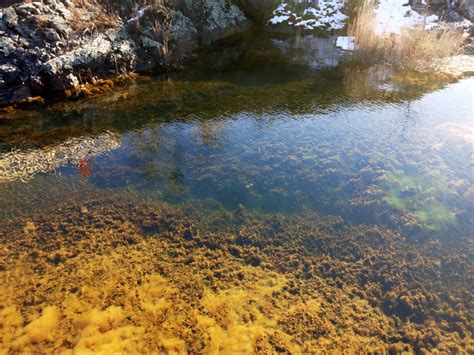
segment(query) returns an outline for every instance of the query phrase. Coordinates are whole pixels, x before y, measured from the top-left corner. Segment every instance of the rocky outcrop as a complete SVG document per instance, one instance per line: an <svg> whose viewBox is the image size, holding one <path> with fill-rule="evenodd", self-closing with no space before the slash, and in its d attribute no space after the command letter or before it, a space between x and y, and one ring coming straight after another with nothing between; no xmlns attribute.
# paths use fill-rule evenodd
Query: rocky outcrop
<svg viewBox="0 0 474 355"><path fill-rule="evenodd" d="M462 13L466 16L465 17L472 21L474 21L474 1L472 0L468 0L470 1L466 1L466 3L461 9Z"/></svg>
<svg viewBox="0 0 474 355"><path fill-rule="evenodd" d="M183 14L192 20L198 30L200 42L205 45L230 36L247 29L251 26L251 22L247 19L241 10L231 0L178 0L177 4L177 8L181 10Z"/></svg>
<svg viewBox="0 0 474 355"><path fill-rule="evenodd" d="M279 5L280 1L278 0L237 0L238 6L244 11L245 15L255 22L259 24L263 25L267 22L271 15L273 10Z"/></svg>
<svg viewBox="0 0 474 355"><path fill-rule="evenodd" d="M465 19L472 21L474 20L474 0L411 0L410 3L414 10L422 13L427 11L436 13L443 20L449 22L455 22L462 21Z"/></svg>
<svg viewBox="0 0 474 355"><path fill-rule="evenodd" d="M132 11L124 1L110 2L106 0L100 1L47 0L17 3L0 9L0 106L28 101L37 96L50 95L76 87L83 83L136 71L143 71L161 67L178 65L201 45L207 45L247 29L251 24L241 10L229 0L179 0L174 8L150 1Z"/></svg>

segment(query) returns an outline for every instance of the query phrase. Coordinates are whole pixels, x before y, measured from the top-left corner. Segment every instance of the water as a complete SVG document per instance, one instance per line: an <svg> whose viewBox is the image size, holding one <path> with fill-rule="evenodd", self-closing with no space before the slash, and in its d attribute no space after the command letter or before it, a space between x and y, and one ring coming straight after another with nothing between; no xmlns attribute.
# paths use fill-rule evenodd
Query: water
<svg viewBox="0 0 474 355"><path fill-rule="evenodd" d="M231 48L217 58L213 52L194 71L141 81L95 99L53 104L36 110L17 112L1 123L0 215L2 219L2 292L0 321L5 349L25 351L34 347L47 351L66 349L105 351L247 352L270 351L310 352L323 349L472 351L473 347L472 281L474 196L473 159L473 78L451 83L443 76L397 72L384 67L356 68L343 62L344 53L328 45L328 39L261 39ZM306 49L310 41L320 50L316 56Z"/></svg>

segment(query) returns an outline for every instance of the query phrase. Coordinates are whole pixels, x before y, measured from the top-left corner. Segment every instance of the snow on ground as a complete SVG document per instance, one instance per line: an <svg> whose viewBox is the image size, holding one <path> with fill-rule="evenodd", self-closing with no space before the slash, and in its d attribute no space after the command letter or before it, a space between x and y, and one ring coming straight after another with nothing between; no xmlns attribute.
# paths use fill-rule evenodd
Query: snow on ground
<svg viewBox="0 0 474 355"><path fill-rule="evenodd" d="M354 51L355 49L355 38L352 36L338 36L336 40L336 47L338 47L346 51Z"/></svg>
<svg viewBox="0 0 474 355"><path fill-rule="evenodd" d="M309 30L315 30L317 29L330 31L344 28L347 18L341 11L345 4L345 0L288 0L282 2L273 12L272 17L268 22L269 25L282 25ZM435 26L438 19L437 15L424 16L413 10L408 6L402 6L405 1L397 0L380 0L379 4L374 14L375 18L376 30L379 34L388 33L392 33L399 34L402 28L423 25L425 29L429 29Z"/></svg>
<svg viewBox="0 0 474 355"><path fill-rule="evenodd" d="M424 26L426 30L435 26L435 22L438 20L438 16L434 15L428 16L424 16L413 10L412 10L410 6L402 6L403 1L397 0L381 0L378 7L375 12L375 17L376 31L378 34L389 33L399 34L402 28L418 26Z"/></svg>
<svg viewBox="0 0 474 355"><path fill-rule="evenodd" d="M269 21L269 25L277 25L284 24L291 27L300 28L310 30L320 29L329 31L343 28L348 17L341 12L344 5L344 3L339 1L325 0L314 0L304 4L296 5L285 2L281 3L273 12L273 16Z"/></svg>

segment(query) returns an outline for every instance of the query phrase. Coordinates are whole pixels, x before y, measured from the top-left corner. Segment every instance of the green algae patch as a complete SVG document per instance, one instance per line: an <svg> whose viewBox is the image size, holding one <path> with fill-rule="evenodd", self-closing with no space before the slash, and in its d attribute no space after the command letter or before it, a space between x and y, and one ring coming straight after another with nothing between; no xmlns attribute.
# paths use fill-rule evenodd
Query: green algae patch
<svg viewBox="0 0 474 355"><path fill-rule="evenodd" d="M388 190L383 199L388 205L399 211L410 214L416 217L422 227L430 229L440 229L456 222L456 216L454 212L449 210L446 205L441 202L440 198L445 197L449 190L446 183L441 179L436 180L436 177L429 177L428 182L425 181L428 179L418 178L398 173L384 178L388 186Z"/></svg>

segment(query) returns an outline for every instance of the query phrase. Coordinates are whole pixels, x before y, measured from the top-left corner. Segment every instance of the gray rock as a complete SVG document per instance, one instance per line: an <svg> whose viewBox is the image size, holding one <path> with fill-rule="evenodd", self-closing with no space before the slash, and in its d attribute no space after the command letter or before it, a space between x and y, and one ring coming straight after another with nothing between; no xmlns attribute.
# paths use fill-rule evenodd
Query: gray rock
<svg viewBox="0 0 474 355"><path fill-rule="evenodd" d="M16 7L16 13L21 17L27 17L33 15L37 15L41 12L40 11L36 5L35 7L35 3L27 3L20 6Z"/></svg>
<svg viewBox="0 0 474 355"><path fill-rule="evenodd" d="M50 42L57 42L61 40L61 38L59 34L54 29L48 28L42 31L45 38Z"/></svg>
<svg viewBox="0 0 474 355"><path fill-rule="evenodd" d="M23 84L24 85L19 85L13 88L10 99L11 102L21 102L26 100L31 97L32 97L32 94L29 87L28 86Z"/></svg>
<svg viewBox="0 0 474 355"><path fill-rule="evenodd" d="M134 14L123 13L124 21L119 21L116 27L107 29L94 28L93 16L87 8L75 7L76 2L69 0L46 0L44 1L20 2L0 10L0 106L25 100L27 95L40 95L46 92L55 92L73 87L84 81L107 77L137 70L148 70L158 65L173 66L186 59L200 44L207 45L247 29L251 24L239 7L231 0L177 0L176 9L168 9L172 17L169 31L157 36L154 26L156 21L163 21L163 15L156 6L151 5L144 9L144 15L132 23L123 25ZM163 49L163 43L168 39L168 51L157 51L151 49ZM84 22L78 25L77 20L78 16Z"/></svg>
<svg viewBox="0 0 474 355"><path fill-rule="evenodd" d="M170 40L174 43L177 48L183 49L187 51L193 51L199 47L198 36L198 32L192 21L187 17L183 15L181 11L176 11L172 22L172 26L170 32Z"/></svg>
<svg viewBox="0 0 474 355"><path fill-rule="evenodd" d="M230 0L179 0L177 7L183 14L191 19L198 31L201 43L207 45L235 34L245 31L251 26L251 22L247 19L241 10Z"/></svg>
<svg viewBox="0 0 474 355"><path fill-rule="evenodd" d="M152 39L151 38L142 36L141 39L143 47L148 48L162 49L164 47L163 44Z"/></svg>
<svg viewBox="0 0 474 355"><path fill-rule="evenodd" d="M466 18L472 21L474 21L474 0L466 0L465 3L465 5L461 7L461 10L463 14L464 14Z"/></svg>
<svg viewBox="0 0 474 355"><path fill-rule="evenodd" d="M442 19L447 22L456 22L463 21L464 18L457 12L453 10L449 10L446 14L443 15Z"/></svg>
<svg viewBox="0 0 474 355"><path fill-rule="evenodd" d="M1 65L0 66L0 78L5 84L9 84L15 82L18 78L20 76L20 72L19 68L11 64L3 64Z"/></svg>
<svg viewBox="0 0 474 355"><path fill-rule="evenodd" d="M5 9L3 13L3 21L6 25L8 27L13 27L17 25L18 23L18 17L14 7L10 7L6 9Z"/></svg>

